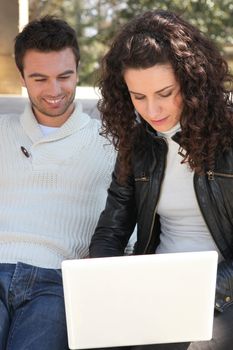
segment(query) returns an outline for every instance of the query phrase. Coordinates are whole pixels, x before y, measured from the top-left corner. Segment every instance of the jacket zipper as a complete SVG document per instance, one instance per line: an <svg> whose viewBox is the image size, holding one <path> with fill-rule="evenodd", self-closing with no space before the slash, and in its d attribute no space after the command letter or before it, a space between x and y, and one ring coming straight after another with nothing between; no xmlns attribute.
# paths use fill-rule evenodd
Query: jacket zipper
<svg viewBox="0 0 233 350"><path fill-rule="evenodd" d="M145 176L145 174L143 174L142 177L139 177L134 179L136 183L137 182L148 182L149 181L149 177Z"/></svg>
<svg viewBox="0 0 233 350"><path fill-rule="evenodd" d="M214 180L215 175L216 176L229 178L233 178L233 174L229 174L221 173L210 170L205 173L208 175L208 180Z"/></svg>
<svg viewBox="0 0 233 350"><path fill-rule="evenodd" d="M220 248L219 247L213 235L209 225L208 224L205 216L201 206L199 202L199 198L198 197L196 188L195 184L196 174L194 173L193 183L194 189L195 194L199 208L205 223L216 245L216 246L221 253L221 254L224 258L224 255ZM209 172L211 172L210 170ZM216 172L215 174L217 174ZM208 172L207 173L208 175Z"/></svg>
<svg viewBox="0 0 233 350"><path fill-rule="evenodd" d="M152 237L154 225L156 213L157 212L158 202L160 194L161 188L163 186L161 186L160 187L158 195L157 200L153 213L152 221L151 224L150 231L146 246L143 252L145 255L147 250ZM167 147L166 152L164 164L162 177L161 181L161 185L162 185L162 184L164 178L166 163L167 152L168 148L166 138L162 137L160 137L158 138L163 139Z"/></svg>
<svg viewBox="0 0 233 350"><path fill-rule="evenodd" d="M147 244L143 252L143 254L147 254L146 253L147 250L152 237L153 230L155 219L156 214L157 210L157 205L158 201L157 201L153 214L152 221L151 225L150 232L148 239ZM158 197L159 199L159 196Z"/></svg>

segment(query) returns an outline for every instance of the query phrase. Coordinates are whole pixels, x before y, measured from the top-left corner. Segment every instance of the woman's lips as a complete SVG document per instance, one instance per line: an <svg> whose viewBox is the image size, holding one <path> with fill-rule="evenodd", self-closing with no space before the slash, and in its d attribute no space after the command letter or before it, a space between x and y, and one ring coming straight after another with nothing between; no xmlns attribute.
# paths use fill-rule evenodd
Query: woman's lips
<svg viewBox="0 0 233 350"><path fill-rule="evenodd" d="M161 124L166 121L167 121L168 117L163 117L159 119L155 119L151 120L151 123L154 124Z"/></svg>

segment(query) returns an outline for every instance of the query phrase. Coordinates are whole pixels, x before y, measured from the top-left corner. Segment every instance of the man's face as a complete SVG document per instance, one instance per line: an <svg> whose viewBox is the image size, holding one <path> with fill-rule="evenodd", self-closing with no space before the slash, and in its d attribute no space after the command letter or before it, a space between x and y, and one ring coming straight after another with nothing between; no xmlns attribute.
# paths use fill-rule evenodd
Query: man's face
<svg viewBox="0 0 233 350"><path fill-rule="evenodd" d="M33 111L38 122L43 125L58 127L62 125L70 116L74 109L74 100L77 80L78 78L75 57L71 48L65 48L64 50L58 51L43 52L32 49L27 51L23 60L23 84L26 88L32 105Z"/></svg>

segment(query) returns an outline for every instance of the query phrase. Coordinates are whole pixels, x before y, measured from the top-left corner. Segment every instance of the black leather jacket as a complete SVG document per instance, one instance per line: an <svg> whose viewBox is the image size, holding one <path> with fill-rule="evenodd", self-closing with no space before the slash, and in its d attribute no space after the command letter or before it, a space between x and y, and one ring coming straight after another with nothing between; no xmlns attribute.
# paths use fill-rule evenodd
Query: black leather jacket
<svg viewBox="0 0 233 350"><path fill-rule="evenodd" d="M159 218L156 209L166 165L167 145L165 139L159 137L153 132L148 131L145 147L135 149L133 159L133 172L124 186L120 186L116 179L118 164L116 164L109 190L105 209L101 215L90 246L90 257L97 257L123 255L125 248L137 222L137 240L134 250L134 254L153 254L160 241L160 227ZM215 242L225 261L219 264L218 274L221 278L221 285L217 286L216 307L221 311L233 302L233 146L230 151L217 157L214 169L206 169L205 175L199 176L194 174L194 188L197 200L204 219ZM176 134L173 139L178 142L180 136Z"/></svg>

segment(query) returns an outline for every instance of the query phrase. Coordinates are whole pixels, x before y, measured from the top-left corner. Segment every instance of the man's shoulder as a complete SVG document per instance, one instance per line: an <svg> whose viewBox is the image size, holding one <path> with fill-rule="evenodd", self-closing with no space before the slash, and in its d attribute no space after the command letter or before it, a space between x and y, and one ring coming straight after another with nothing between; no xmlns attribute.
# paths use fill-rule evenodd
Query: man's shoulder
<svg viewBox="0 0 233 350"><path fill-rule="evenodd" d="M96 152L101 152L105 154L105 156L109 155L109 156L114 158L115 160L116 152L112 142L103 135L101 133L101 121L97 119L93 118L90 118L88 125L89 129L90 127L91 133L92 143L94 144Z"/></svg>
<svg viewBox="0 0 233 350"><path fill-rule="evenodd" d="M2 125L12 123L18 123L20 118L19 119L20 115L17 113L7 113L1 114L0 112L0 124Z"/></svg>
<svg viewBox="0 0 233 350"><path fill-rule="evenodd" d="M0 114L8 115L9 114L16 114L20 115L24 110L26 104L29 102L28 97L26 97L19 95L1 95L0 98Z"/></svg>
<svg viewBox="0 0 233 350"><path fill-rule="evenodd" d="M89 119L89 121L90 125L96 128L100 128L101 127L101 123L99 119L95 118L93 118L88 115Z"/></svg>
<svg viewBox="0 0 233 350"><path fill-rule="evenodd" d="M91 118L90 118L89 122L89 126L93 131L94 134L101 140L106 143L106 142L109 143L109 142L106 137L102 135L101 130L102 132L102 127L101 123L99 119Z"/></svg>
<svg viewBox="0 0 233 350"><path fill-rule="evenodd" d="M88 115L86 115L86 124L84 124L84 127L88 129L93 136L100 137L101 128L101 124L100 120L93 118L92 118Z"/></svg>

